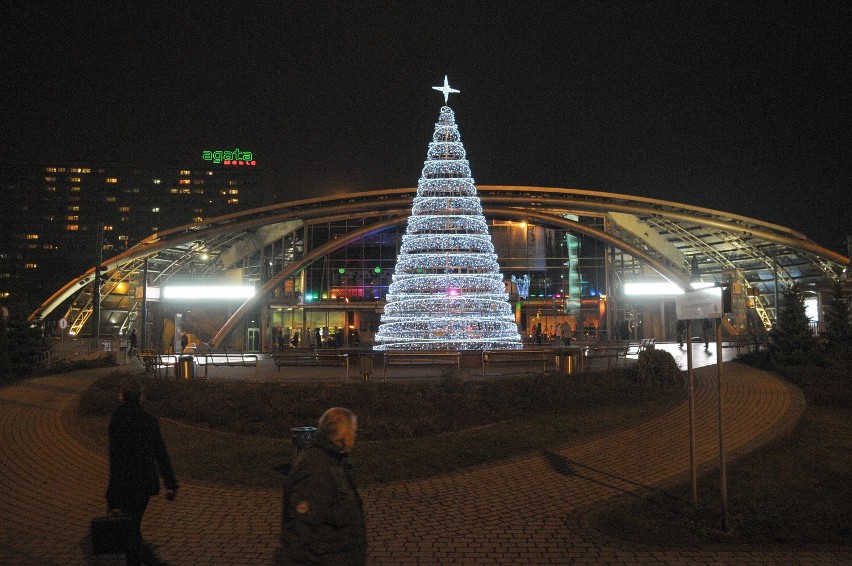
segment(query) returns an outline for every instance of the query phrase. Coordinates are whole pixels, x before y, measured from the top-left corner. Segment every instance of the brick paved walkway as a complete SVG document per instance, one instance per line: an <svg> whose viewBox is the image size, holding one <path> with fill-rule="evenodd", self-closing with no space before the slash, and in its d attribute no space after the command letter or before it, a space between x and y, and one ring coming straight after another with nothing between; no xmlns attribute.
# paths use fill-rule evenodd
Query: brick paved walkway
<svg viewBox="0 0 852 566"><path fill-rule="evenodd" d="M584 527L583 517L588 510L624 493L635 493L684 477L688 469L686 404L636 427L617 431L582 442L430 479L376 486L363 490L367 513L371 564L489 564L653 563L852 564L852 550L820 550L719 548L715 549L655 549L609 541ZM116 557L91 557L87 537L88 519L105 511L106 457L81 445L62 424L62 411L94 378L112 369L32 379L0 390L0 565L121 564ZM142 529L148 539L157 543L163 556L175 564L269 564L276 549L280 518L278 490L234 488L183 482L176 502L153 499ZM735 364L725 364L724 394L727 453L745 453L793 426L804 408L800 394L772 375ZM703 467L714 465L718 457L715 403L715 365L698 369L698 455Z"/></svg>

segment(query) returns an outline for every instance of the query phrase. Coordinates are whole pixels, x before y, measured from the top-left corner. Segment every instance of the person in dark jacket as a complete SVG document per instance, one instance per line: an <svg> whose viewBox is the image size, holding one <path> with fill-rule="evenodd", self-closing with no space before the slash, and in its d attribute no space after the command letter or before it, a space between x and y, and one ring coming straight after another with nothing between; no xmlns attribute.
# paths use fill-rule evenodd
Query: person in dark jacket
<svg viewBox="0 0 852 566"><path fill-rule="evenodd" d="M128 381L123 384L120 396L122 404L113 412L109 427L109 481L106 495L108 510L114 514L123 512L131 516L131 534L126 555L127 565L152 564L163 564L150 546L141 537L141 522L151 496L160 493L160 475L165 483L167 500L173 500L178 487L165 444L162 438L158 419L142 408L144 390L142 384L137 381Z"/></svg>
<svg viewBox="0 0 852 566"><path fill-rule="evenodd" d="M348 456L354 446L357 427L357 416L346 408L335 407L328 410L321 416L313 443L298 456L285 481L283 508L282 549L286 564L342 565L366 565L366 543L365 522L362 502L357 490Z"/></svg>

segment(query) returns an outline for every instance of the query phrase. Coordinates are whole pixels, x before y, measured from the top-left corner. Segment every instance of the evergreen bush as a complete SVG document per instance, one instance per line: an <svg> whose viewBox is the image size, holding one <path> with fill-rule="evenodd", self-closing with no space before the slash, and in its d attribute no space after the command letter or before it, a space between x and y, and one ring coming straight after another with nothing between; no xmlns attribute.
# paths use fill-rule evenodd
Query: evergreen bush
<svg viewBox="0 0 852 566"><path fill-rule="evenodd" d="M805 310L803 289L798 285L794 284L787 288L783 295L784 299L783 306L780 310L775 325L769 333L769 349L774 364L778 367L804 364L810 360L815 349L816 341L810 326L810 321Z"/></svg>
<svg viewBox="0 0 852 566"><path fill-rule="evenodd" d="M639 352L638 361L634 369L635 377L640 385L653 387L672 388L680 386L684 383L683 374L673 356L665 350L650 349Z"/></svg>

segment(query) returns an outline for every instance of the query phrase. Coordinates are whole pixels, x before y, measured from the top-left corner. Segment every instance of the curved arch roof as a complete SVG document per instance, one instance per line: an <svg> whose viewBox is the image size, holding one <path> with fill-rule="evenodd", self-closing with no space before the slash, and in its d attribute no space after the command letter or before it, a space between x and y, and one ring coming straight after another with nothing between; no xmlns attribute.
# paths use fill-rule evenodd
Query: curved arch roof
<svg viewBox="0 0 852 566"><path fill-rule="evenodd" d="M693 257L699 261L701 273L721 279L723 273L737 272L743 284L758 287L763 282L777 278L785 282L820 283L839 279L850 259L814 243L804 235L784 227L729 213L651 198L576 189L515 186L477 186L486 218L490 220L515 220L582 233L608 243L634 257L667 278L683 286L689 281ZM357 219L364 221L364 226L314 250L305 250L273 277L249 302L264 300L275 284L324 255L372 232L384 230L408 220L416 188L404 188L353 193L287 202L223 216L155 233L131 248L103 263L102 304L148 262L149 284L160 285L182 274L191 263L196 276L209 276L234 265L275 240L310 223ZM85 312L91 312L91 288L96 275L92 269L60 288L30 316L31 320L44 319L70 299L74 299L70 314L79 321L79 328L85 323ZM215 338L216 344L251 305L246 303ZM594 228L577 221L576 217L602 217L604 229ZM124 304L121 308L129 312L135 305ZM202 253L208 259L197 262Z"/></svg>

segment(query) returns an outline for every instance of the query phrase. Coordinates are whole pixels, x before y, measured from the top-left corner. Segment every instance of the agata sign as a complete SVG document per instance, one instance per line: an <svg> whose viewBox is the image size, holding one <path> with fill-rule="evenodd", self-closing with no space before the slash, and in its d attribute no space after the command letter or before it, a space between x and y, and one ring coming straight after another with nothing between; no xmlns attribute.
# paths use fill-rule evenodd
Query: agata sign
<svg viewBox="0 0 852 566"><path fill-rule="evenodd" d="M202 159L206 161L211 161L216 164L220 164L232 166L255 166L256 164L252 152L248 151L241 151L238 147L234 150L203 150L202 155Z"/></svg>

